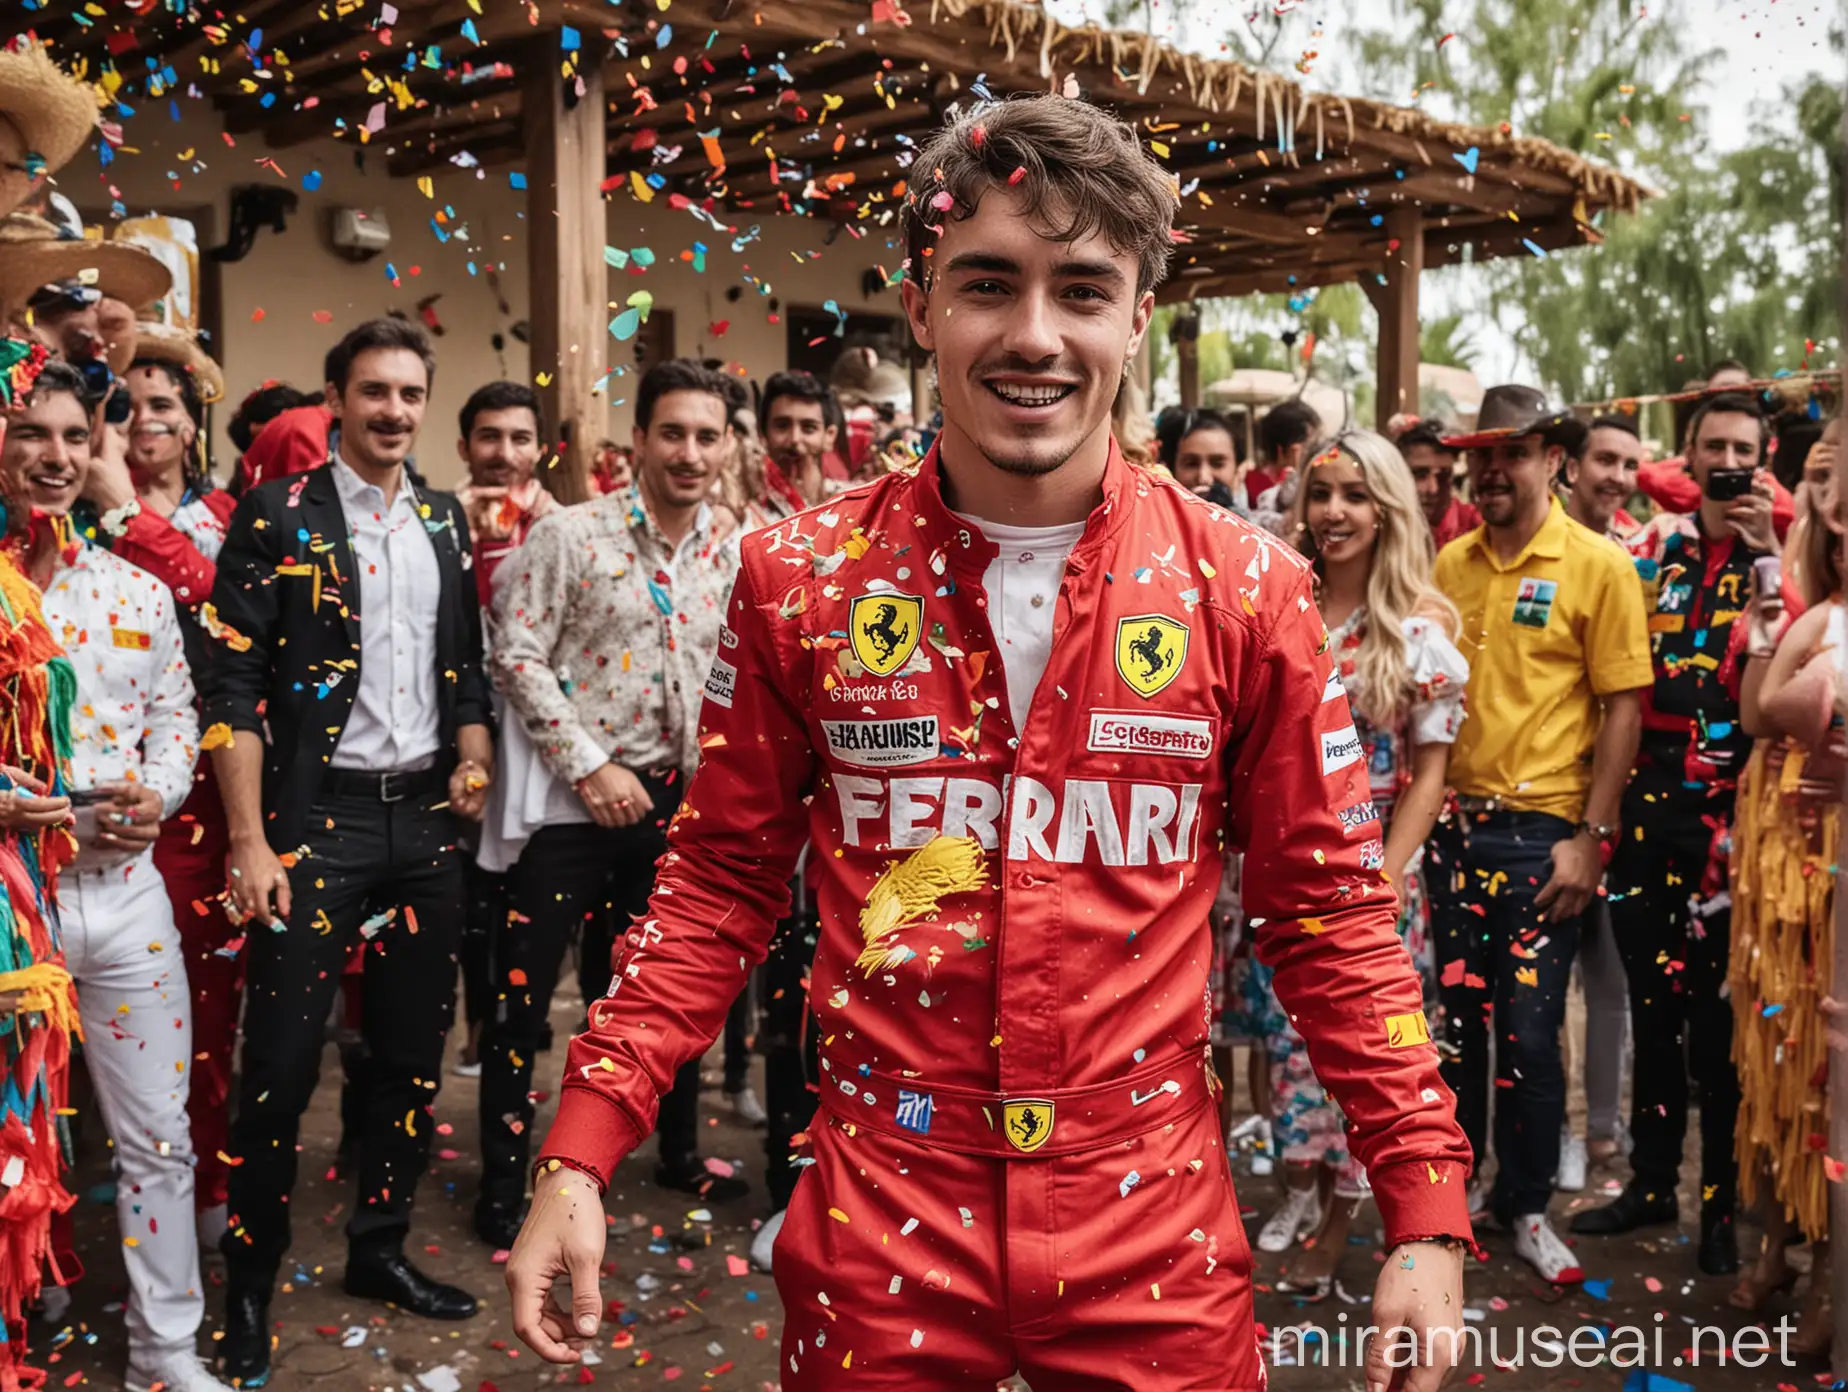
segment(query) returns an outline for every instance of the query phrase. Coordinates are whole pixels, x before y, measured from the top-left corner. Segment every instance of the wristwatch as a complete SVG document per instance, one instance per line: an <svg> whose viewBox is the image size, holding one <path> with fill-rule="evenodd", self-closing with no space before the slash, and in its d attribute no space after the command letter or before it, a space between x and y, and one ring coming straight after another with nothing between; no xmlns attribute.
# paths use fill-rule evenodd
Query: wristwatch
<svg viewBox="0 0 1848 1392"><path fill-rule="evenodd" d="M1588 821L1582 820L1577 824L1576 832L1588 834L1597 842L1602 843L1615 839L1621 830L1620 826L1614 825L1594 824Z"/></svg>

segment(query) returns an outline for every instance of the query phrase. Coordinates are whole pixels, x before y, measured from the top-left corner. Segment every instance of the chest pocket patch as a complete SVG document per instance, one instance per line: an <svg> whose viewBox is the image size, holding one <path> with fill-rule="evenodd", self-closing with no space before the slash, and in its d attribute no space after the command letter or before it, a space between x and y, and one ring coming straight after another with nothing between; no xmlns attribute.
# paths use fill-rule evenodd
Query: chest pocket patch
<svg viewBox="0 0 1848 1392"><path fill-rule="evenodd" d="M1556 581L1524 577L1520 580L1511 618L1515 625L1537 629L1547 628L1558 585Z"/></svg>
<svg viewBox="0 0 1848 1392"><path fill-rule="evenodd" d="M148 652L151 648L151 635L147 631L116 627L112 631L113 645L117 648Z"/></svg>

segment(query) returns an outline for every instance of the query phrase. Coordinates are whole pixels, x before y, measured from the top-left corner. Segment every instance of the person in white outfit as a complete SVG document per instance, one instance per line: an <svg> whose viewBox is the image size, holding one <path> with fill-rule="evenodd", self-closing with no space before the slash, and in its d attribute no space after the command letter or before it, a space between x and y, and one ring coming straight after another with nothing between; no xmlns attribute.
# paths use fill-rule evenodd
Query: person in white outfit
<svg viewBox="0 0 1848 1392"><path fill-rule="evenodd" d="M199 1363L195 1343L204 1307L194 1226L194 1157L186 1108L192 1040L190 998L176 923L152 853L162 819L175 814L191 788L198 741L194 696L173 601L165 583L77 535L68 518L90 467L93 426L76 372L55 363L41 375L24 414L10 423L0 460L11 490L48 516L45 538L28 556L31 576L44 592L44 617L76 669L72 769L81 854L61 882L58 905L67 966L78 987L86 1063L113 1143L118 1218L128 1283L129 1389L133 1392L212 1392L223 1387ZM97 448L121 448L99 438Z"/></svg>

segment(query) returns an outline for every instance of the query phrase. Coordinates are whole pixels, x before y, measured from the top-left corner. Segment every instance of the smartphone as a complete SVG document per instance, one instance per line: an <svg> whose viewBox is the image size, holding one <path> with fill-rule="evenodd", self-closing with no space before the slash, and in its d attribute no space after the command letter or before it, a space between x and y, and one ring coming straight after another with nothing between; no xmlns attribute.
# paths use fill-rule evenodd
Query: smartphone
<svg viewBox="0 0 1848 1392"><path fill-rule="evenodd" d="M1747 468L1718 468L1709 472L1705 493L1708 498L1717 501L1733 501L1751 493L1755 470Z"/></svg>
<svg viewBox="0 0 1848 1392"><path fill-rule="evenodd" d="M74 789L68 791L67 795L72 806L77 807L94 806L111 800L113 795L109 792L101 789Z"/></svg>

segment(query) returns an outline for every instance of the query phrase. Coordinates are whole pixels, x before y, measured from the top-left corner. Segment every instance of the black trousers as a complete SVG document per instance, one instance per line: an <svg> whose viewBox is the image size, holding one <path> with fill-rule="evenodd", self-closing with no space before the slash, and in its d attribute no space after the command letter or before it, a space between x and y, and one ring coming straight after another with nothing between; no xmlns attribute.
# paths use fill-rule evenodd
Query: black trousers
<svg viewBox="0 0 1848 1392"><path fill-rule="evenodd" d="M1607 876L1613 930L1627 974L1634 1033L1634 1057L1631 1164L1637 1181L1653 1192L1674 1194L1681 1162L1688 1115L1690 1068L1698 1088L1701 1131L1701 1184L1706 1203L1725 1213L1737 1202L1734 1133L1740 1099L1739 1077L1731 1056L1734 1010L1723 990L1728 974L1731 912L1723 864L1712 897L1701 886L1718 833L1730 834L1734 794L1715 796L1684 787L1675 772L1647 764L1634 775L1623 804L1624 834Z"/></svg>
<svg viewBox="0 0 1848 1392"><path fill-rule="evenodd" d="M581 932L578 972L586 1005L607 993L616 931L644 913L653 888L656 862L667 847L665 833L685 781L639 775L655 807L647 819L631 828L604 828L586 823L543 827L529 842L508 877L509 912L496 930L493 949L494 999L483 1030L480 1114L483 1160L481 1199L513 1208L523 1200L528 1178L534 1110L530 1095L533 1064L565 954L574 933ZM661 1099L657 1131L662 1162L678 1167L690 1165L697 1154L699 1059L682 1067L672 1091Z"/></svg>
<svg viewBox="0 0 1848 1392"><path fill-rule="evenodd" d="M1501 1220L1545 1211L1556 1173L1567 1092L1558 1037L1564 1019L1571 964L1577 948L1579 921L1542 919L1533 899L1550 877L1553 844L1574 834L1564 819L1539 813L1498 811L1484 814L1455 814L1439 824L1427 849L1426 874L1431 900L1443 1019L1438 1037L1442 1077L1457 1095L1457 1118L1480 1164L1489 1133L1491 1023L1495 1042L1493 1137L1498 1170L1491 1206Z"/></svg>
<svg viewBox="0 0 1848 1392"><path fill-rule="evenodd" d="M229 1205L234 1220L222 1246L235 1279L271 1286L291 1239L289 1199L297 1176L299 1123L319 1079L326 1021L340 982L347 949L366 925L362 1031L368 1061L360 1108L358 1202L347 1228L350 1253L399 1249L409 1228L412 1195L428 1161L445 1038L453 1020L464 873L441 779L431 790L390 804L373 797L327 794L317 800L308 819L305 855L289 873L293 907L284 932L253 925L248 936L246 1005L238 1103L231 1129L231 1152L242 1159L230 1172Z"/></svg>
<svg viewBox="0 0 1848 1392"><path fill-rule="evenodd" d="M483 1024L491 1007L493 996L491 950L495 929L506 917L506 875L482 869L470 853L465 859L465 915L459 951L462 971L464 1005L467 1021L472 1026Z"/></svg>
<svg viewBox="0 0 1848 1392"><path fill-rule="evenodd" d="M801 1171L794 1164L795 1138L808 1130L818 1105L818 1040L808 997L809 978L818 935L818 925L798 877L790 915L778 923L763 970L760 1046L765 1057L767 1185L773 1213L787 1207Z"/></svg>

